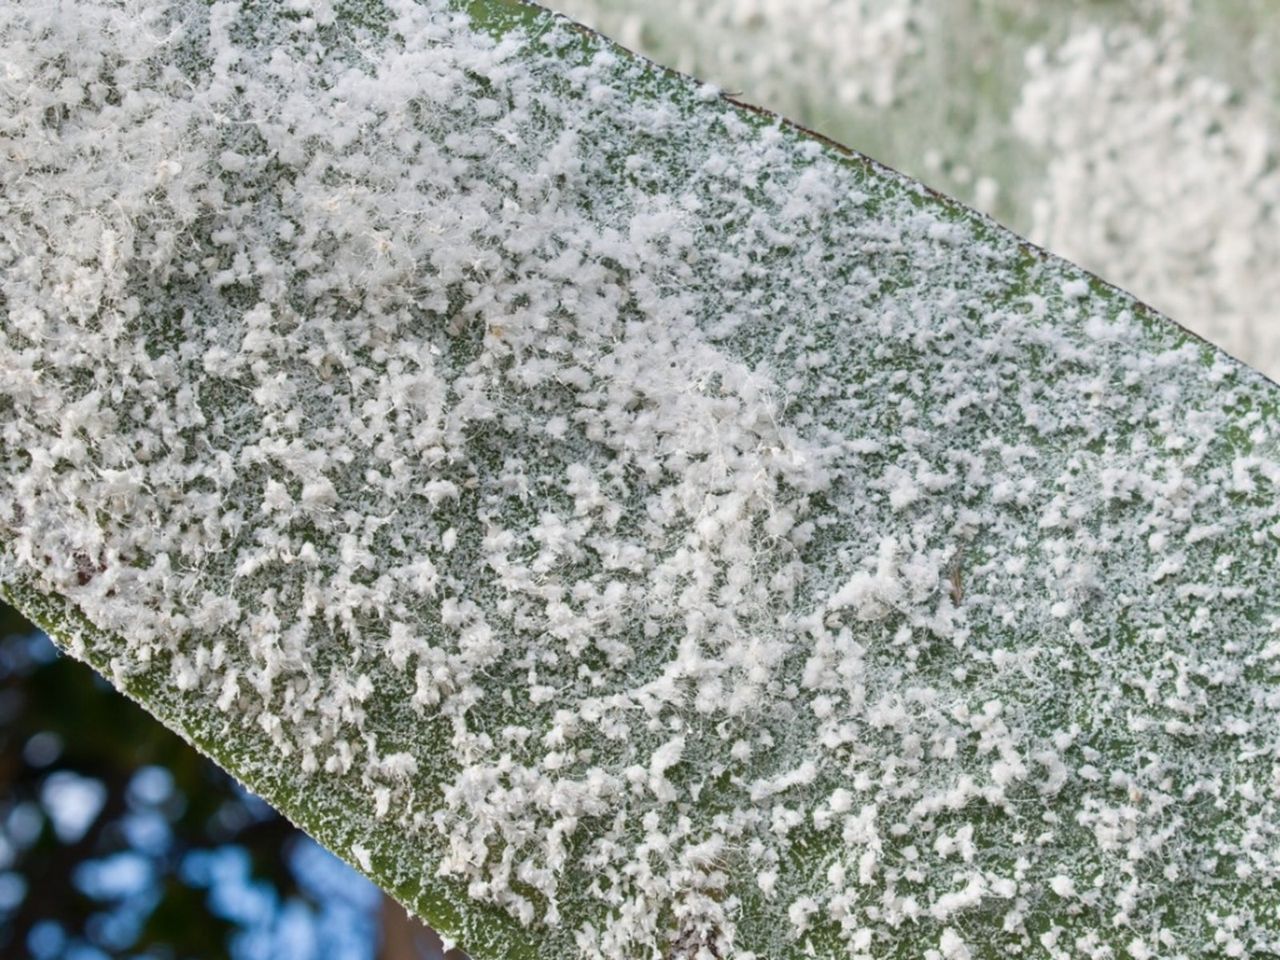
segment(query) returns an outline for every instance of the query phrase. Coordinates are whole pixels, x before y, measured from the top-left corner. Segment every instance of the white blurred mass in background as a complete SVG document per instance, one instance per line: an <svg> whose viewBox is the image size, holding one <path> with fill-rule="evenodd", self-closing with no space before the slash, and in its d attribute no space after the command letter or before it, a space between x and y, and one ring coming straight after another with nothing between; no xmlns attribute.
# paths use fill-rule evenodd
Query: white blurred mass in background
<svg viewBox="0 0 1280 960"><path fill-rule="evenodd" d="M551 6L670 66L695 74L746 100L769 107L982 209L1039 244L1083 265L1275 378L1280 378L1280 69L1280 4L1273 0L549 0Z"/></svg>

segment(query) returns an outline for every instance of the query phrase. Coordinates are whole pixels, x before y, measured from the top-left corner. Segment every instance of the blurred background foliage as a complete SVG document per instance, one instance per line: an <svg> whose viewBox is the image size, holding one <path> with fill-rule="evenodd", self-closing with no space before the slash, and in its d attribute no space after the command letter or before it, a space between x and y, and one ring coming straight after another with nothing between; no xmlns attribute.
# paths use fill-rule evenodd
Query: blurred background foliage
<svg viewBox="0 0 1280 960"><path fill-rule="evenodd" d="M399 921L375 887L334 858L82 664L57 653L49 640L8 607L0 607L0 956L66 960L114 958L265 960L363 960L377 956L429 956L431 946L405 953L403 929L382 930Z"/></svg>
<svg viewBox="0 0 1280 960"><path fill-rule="evenodd" d="M800 121L995 217L1027 238L1095 272L1272 377L1280 380L1280 325L1274 320L1280 285L1280 4L1275 0L666 0L542 0L640 52Z"/></svg>

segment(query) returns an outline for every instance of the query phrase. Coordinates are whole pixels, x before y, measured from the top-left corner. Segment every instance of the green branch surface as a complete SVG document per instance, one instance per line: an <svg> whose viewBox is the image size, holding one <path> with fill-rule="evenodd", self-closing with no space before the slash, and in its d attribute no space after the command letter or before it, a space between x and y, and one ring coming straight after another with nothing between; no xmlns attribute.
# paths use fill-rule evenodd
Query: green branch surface
<svg viewBox="0 0 1280 960"><path fill-rule="evenodd" d="M143 11L78 0L75 18L1 2L0 157L0 579L6 600L477 960L504 958L1096 957L1263 956L1280 952L1280 583L1276 386L1095 277L864 156L649 62L541 8L509 2L157 3Z"/></svg>

